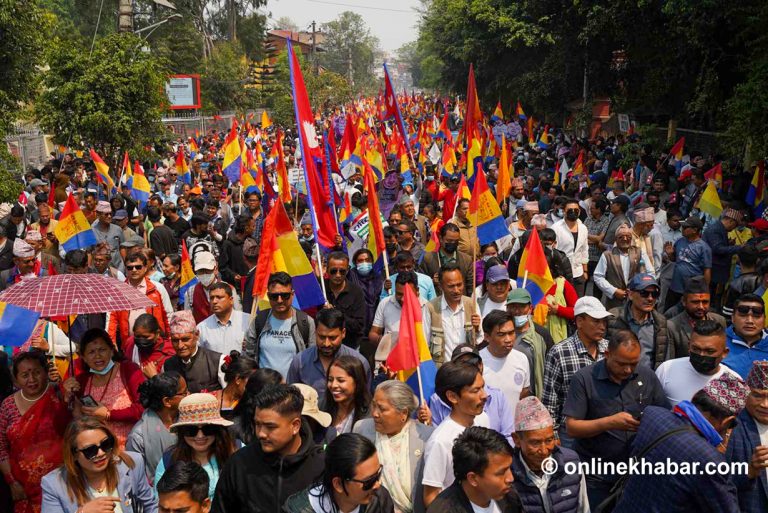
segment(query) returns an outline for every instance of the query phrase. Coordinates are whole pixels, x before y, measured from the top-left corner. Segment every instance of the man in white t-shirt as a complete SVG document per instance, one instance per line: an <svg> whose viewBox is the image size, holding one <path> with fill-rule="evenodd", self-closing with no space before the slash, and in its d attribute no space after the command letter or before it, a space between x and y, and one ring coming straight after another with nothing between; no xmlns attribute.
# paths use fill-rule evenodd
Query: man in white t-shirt
<svg viewBox="0 0 768 513"><path fill-rule="evenodd" d="M489 344L479 352L484 364L483 377L488 385L501 389L513 413L520 398L530 395L530 369L527 357L521 352L513 348L516 340L514 322L512 316L505 311L493 311L484 318L482 324L485 340Z"/></svg>
<svg viewBox="0 0 768 513"><path fill-rule="evenodd" d="M429 505L441 491L449 487L454 481L452 450L454 440L467 428L471 426L489 427L489 419L483 410L487 397L484 379L478 367L467 363L453 361L444 364L438 371L435 380L435 390L439 397L451 407L451 412L434 431L425 447L425 461L422 481L425 506Z"/></svg>
<svg viewBox="0 0 768 513"><path fill-rule="evenodd" d="M671 405L675 406L682 401L692 399L693 395L711 381L726 373L738 376L738 374L721 363L729 351L726 344L726 334L721 324L714 320L705 319L695 322L689 343L689 356L665 361L656 370L656 374Z"/></svg>

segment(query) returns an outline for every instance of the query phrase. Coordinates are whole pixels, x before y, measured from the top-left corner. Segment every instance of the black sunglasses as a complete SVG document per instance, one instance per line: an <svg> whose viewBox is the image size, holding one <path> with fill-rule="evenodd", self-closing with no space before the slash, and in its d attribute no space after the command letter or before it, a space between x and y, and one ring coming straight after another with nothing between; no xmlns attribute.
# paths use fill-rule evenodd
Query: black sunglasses
<svg viewBox="0 0 768 513"><path fill-rule="evenodd" d="M114 448L115 444L115 440L111 435L106 438L99 444L89 445L85 447L80 449L76 449L75 452L80 452L86 459L91 460L95 459L100 451L106 454L110 453Z"/></svg>
<svg viewBox="0 0 768 513"><path fill-rule="evenodd" d="M383 470L383 466L381 464L378 470L374 475L369 477L362 480L352 478L346 479L349 481L359 483L362 485L362 490L367 491L371 490L375 485L376 483L380 481Z"/></svg>
<svg viewBox="0 0 768 513"><path fill-rule="evenodd" d="M752 307L744 305L739 305L735 309L737 313L742 316L746 316L751 313L754 317L762 317L765 312L763 308L757 307Z"/></svg>
<svg viewBox="0 0 768 513"><path fill-rule="evenodd" d="M143 268L145 266L141 265L126 265L126 269L129 270L139 270Z"/></svg>
<svg viewBox="0 0 768 513"><path fill-rule="evenodd" d="M179 434L184 437L195 437L201 430L204 436L215 436L220 430L219 426L208 424L204 425L194 425L182 426L178 428Z"/></svg>
<svg viewBox="0 0 768 513"><path fill-rule="evenodd" d="M347 269L339 268L332 268L334 269L329 269L328 271L330 275L346 275L347 273Z"/></svg>
<svg viewBox="0 0 768 513"><path fill-rule="evenodd" d="M647 289L638 291L637 292L640 296L644 298L652 297L657 300L660 296L660 291L658 290L650 290Z"/></svg>
<svg viewBox="0 0 768 513"><path fill-rule="evenodd" d="M292 294L292 292L271 292L267 294L269 300L276 301L281 298L284 302L285 301L289 300Z"/></svg>

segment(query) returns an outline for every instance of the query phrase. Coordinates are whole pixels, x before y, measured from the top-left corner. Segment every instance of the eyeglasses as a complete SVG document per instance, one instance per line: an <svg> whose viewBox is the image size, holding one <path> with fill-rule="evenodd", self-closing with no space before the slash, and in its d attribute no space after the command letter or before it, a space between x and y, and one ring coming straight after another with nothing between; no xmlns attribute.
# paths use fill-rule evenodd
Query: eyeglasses
<svg viewBox="0 0 768 513"><path fill-rule="evenodd" d="M201 430L204 436L215 436L220 430L219 426L208 424L204 425L196 425L182 426L178 428L179 434L183 437L195 437Z"/></svg>
<svg viewBox="0 0 768 513"><path fill-rule="evenodd" d="M410 230L394 230L397 235L404 235L410 233Z"/></svg>
<svg viewBox="0 0 768 513"><path fill-rule="evenodd" d="M347 274L347 269L341 268L334 268L332 269L328 269L329 276L330 275L341 275L343 276Z"/></svg>
<svg viewBox="0 0 768 513"><path fill-rule="evenodd" d="M652 297L657 300L660 296L660 291L658 290L650 290L646 289L644 290L636 291L641 297L646 298Z"/></svg>
<svg viewBox="0 0 768 513"><path fill-rule="evenodd" d="M269 300L276 301L280 299L284 301L288 301L293 293L294 292L272 292L267 294Z"/></svg>
<svg viewBox="0 0 768 513"><path fill-rule="evenodd" d="M126 269L130 271L143 269L142 268L145 266L141 265L126 265Z"/></svg>
<svg viewBox="0 0 768 513"><path fill-rule="evenodd" d="M85 447L80 449L76 449L75 452L80 452L86 459L91 460L95 459L100 451L106 454L110 453L114 448L115 444L115 440L112 436L108 436L108 437L98 444L89 445Z"/></svg>
<svg viewBox="0 0 768 513"><path fill-rule="evenodd" d="M765 315L764 308L756 307L752 307L744 305L740 305L735 308L735 311L741 316L747 316L751 314L754 317L761 317Z"/></svg>
<svg viewBox="0 0 768 513"><path fill-rule="evenodd" d="M347 479L347 481L355 482L360 483L363 491L368 491L372 489L376 484L376 483L380 481L384 466L380 465L378 471L373 475L369 477L362 480L351 478Z"/></svg>

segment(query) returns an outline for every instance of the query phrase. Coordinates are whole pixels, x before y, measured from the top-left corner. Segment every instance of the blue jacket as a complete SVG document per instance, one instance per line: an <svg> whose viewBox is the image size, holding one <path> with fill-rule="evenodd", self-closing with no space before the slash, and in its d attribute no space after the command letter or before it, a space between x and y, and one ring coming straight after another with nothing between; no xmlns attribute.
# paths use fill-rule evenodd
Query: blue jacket
<svg viewBox="0 0 768 513"><path fill-rule="evenodd" d="M565 463L579 464L579 456L575 451L557 445L551 456L556 461L557 465L555 473L551 475L547 488L552 513L576 513L579 508L580 489L582 480L582 473L565 473ZM526 513L544 513L545 510L540 490L527 475L520 450L515 448L512 466L512 470L514 477L514 485Z"/></svg>
<svg viewBox="0 0 768 513"><path fill-rule="evenodd" d="M731 462L750 462L756 447L762 444L754 421L745 408L738 416L738 425L733 429L725 455L727 460ZM733 474L733 480L737 487L739 504L742 513L763 513L768 511L768 479L765 471L761 471L758 479L750 479L744 474Z"/></svg>
<svg viewBox="0 0 768 513"><path fill-rule="evenodd" d="M643 513L652 512L675 513L739 513L737 491L729 475L719 474L707 475L703 469L707 463L719 464L726 461L709 442L695 430L675 434L665 439L644 456L643 461L654 465L668 461L679 465L696 463L699 471L684 473L680 470L675 474L665 475L658 473L630 476L627 480L624 492L614 511L624 513ZM636 455L663 434L675 429L690 425L689 421L664 408L649 405L644 411L633 445L632 456Z"/></svg>
<svg viewBox="0 0 768 513"><path fill-rule="evenodd" d="M734 331L733 326L729 326L726 330L727 340L727 345L729 353L722 363L729 367L740 375L742 379L746 379L754 361L759 360L768 360L768 335L763 331L763 339L750 348Z"/></svg>
<svg viewBox="0 0 768 513"><path fill-rule="evenodd" d="M118 461L117 468L119 478L117 487L122 506L124 512L133 512L131 501L137 501L144 506L144 513L158 513L158 500L149 484L145 471L145 466L142 456L138 453L126 451L125 453L134 461L133 469L129 468L124 462ZM46 513L75 513L80 506L74 501L69 496L64 478L64 471L62 467L47 474L42 480L42 510Z"/></svg>
<svg viewBox="0 0 768 513"><path fill-rule="evenodd" d="M705 229L702 237L712 250L712 281L715 283L727 283L730 273L731 260L733 255L737 254L742 246L731 245L728 239L728 233L720 220L715 220L712 224Z"/></svg>

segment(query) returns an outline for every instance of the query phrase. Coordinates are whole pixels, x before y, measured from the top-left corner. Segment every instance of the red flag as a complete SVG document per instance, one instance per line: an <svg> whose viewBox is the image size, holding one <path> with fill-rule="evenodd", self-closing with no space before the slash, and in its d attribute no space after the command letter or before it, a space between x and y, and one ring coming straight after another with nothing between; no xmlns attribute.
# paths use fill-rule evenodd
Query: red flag
<svg viewBox="0 0 768 513"><path fill-rule="evenodd" d="M48 276L54 276L58 274L53 263L53 261L49 261L47 272Z"/></svg>
<svg viewBox="0 0 768 513"><path fill-rule="evenodd" d="M386 367L393 372L415 369L420 365L419 351L420 339L424 339L422 324L422 313L421 306L412 286L406 286L404 290L400 322L401 328L398 341L386 360Z"/></svg>
<svg viewBox="0 0 768 513"><path fill-rule="evenodd" d="M465 120L467 148L469 148L473 139L479 139L477 123L482 120L482 115L479 107L479 103L474 75L473 64L470 64L467 93L467 99Z"/></svg>
<svg viewBox="0 0 768 513"><path fill-rule="evenodd" d="M22 190L17 200L19 204L25 207L28 205L28 199L24 191Z"/></svg>

